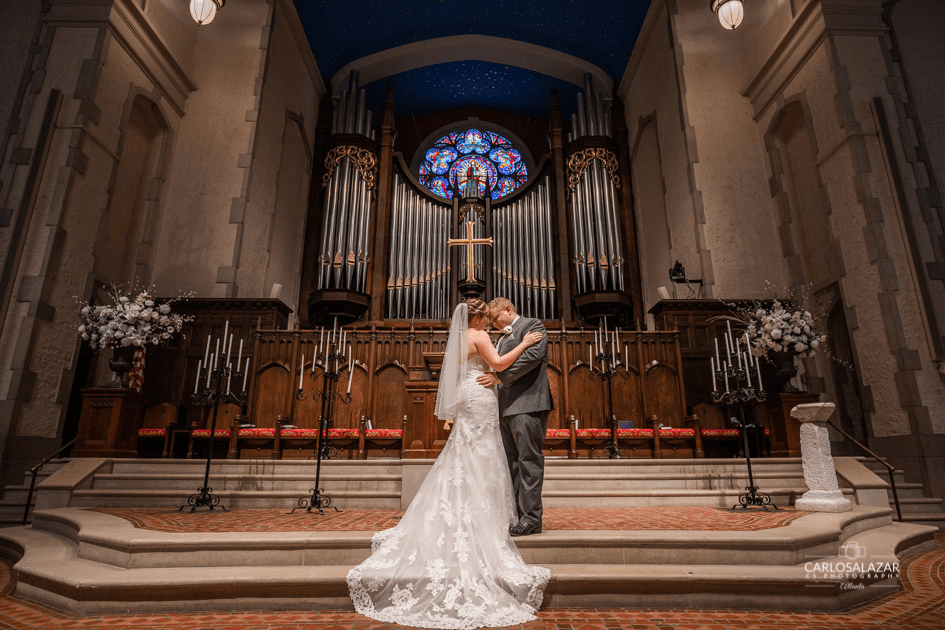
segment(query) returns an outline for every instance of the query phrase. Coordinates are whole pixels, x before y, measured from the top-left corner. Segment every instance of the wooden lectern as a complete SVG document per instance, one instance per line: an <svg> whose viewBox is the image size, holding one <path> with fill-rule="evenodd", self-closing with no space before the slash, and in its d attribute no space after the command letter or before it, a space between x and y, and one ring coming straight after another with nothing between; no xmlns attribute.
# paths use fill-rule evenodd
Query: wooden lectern
<svg viewBox="0 0 945 630"><path fill-rule="evenodd" d="M104 457L127 458L137 457L137 446L138 432L143 422L145 406L145 395L132 389L118 388L87 388L82 390L83 402L75 447L72 452L71 457Z"/></svg>

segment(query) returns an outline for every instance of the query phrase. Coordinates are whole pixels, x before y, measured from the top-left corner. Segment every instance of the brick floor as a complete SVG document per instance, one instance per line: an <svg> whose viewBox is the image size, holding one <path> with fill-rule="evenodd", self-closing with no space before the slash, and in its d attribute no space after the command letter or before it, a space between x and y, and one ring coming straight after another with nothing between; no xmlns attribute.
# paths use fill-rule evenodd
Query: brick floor
<svg viewBox="0 0 945 630"><path fill-rule="evenodd" d="M539 620L516 627L525 630L797 630L942 630L945 626L945 534L938 534L935 549L907 559L901 568L904 590L841 613L795 613L752 611L657 609L549 609L538 612ZM0 629L33 630L61 629L119 630L123 628L150 630L374 630L398 627L369 620L349 611L287 612L260 611L256 612L218 613L110 615L76 618L13 596L16 580L10 561L0 558Z"/></svg>
<svg viewBox="0 0 945 630"><path fill-rule="evenodd" d="M251 509L226 512L210 512L184 513L164 508L94 508L95 511L122 517L140 528L168 532L275 532L307 530L332 531L374 531L394 526L403 511L384 509L348 509L337 513L329 509L323 517L302 511L287 515L286 510L266 509ZM758 510L735 510L707 507L651 507L647 508L597 508L593 510L549 508L544 511L543 530L679 530L702 531L754 531L782 527L807 514L790 508L766 512Z"/></svg>

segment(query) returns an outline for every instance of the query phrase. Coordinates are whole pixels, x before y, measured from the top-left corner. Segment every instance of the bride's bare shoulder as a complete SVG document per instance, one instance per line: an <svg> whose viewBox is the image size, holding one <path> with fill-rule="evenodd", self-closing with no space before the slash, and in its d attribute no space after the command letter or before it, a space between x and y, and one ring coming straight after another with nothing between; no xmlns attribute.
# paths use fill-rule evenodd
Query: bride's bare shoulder
<svg viewBox="0 0 945 630"><path fill-rule="evenodd" d="M489 341L489 335L485 330L471 329L469 331L469 339L472 341Z"/></svg>

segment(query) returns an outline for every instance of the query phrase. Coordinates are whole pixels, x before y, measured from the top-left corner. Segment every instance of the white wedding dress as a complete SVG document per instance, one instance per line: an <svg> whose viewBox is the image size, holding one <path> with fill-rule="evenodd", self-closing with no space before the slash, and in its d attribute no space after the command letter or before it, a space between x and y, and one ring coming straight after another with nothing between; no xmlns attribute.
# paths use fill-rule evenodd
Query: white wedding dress
<svg viewBox="0 0 945 630"><path fill-rule="evenodd" d="M372 556L348 572L347 581L354 606L358 613L376 620L415 627L444 629L507 626L534 620L550 576L550 569L524 564L507 530L516 518L509 472L498 427L499 414L495 392L475 382L486 366L480 357L468 360L462 401L446 444L397 527L375 533L372 542Z"/></svg>

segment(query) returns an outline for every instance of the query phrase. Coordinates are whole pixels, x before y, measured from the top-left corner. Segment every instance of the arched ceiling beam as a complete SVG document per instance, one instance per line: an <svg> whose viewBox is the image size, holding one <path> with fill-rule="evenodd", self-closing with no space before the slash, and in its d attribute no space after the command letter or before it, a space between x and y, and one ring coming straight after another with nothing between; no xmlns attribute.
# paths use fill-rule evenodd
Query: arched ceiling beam
<svg viewBox="0 0 945 630"><path fill-rule="evenodd" d="M359 74L359 84L364 85L397 74L418 68L443 63L472 60L503 64L533 71L583 87L583 76L588 73L592 75L596 88L609 95L614 83L613 79L601 68L580 58L545 47L516 40L482 35L470 34L431 39L396 47L360 58L345 65L331 78L332 92L337 93L347 86L349 71L356 70Z"/></svg>

